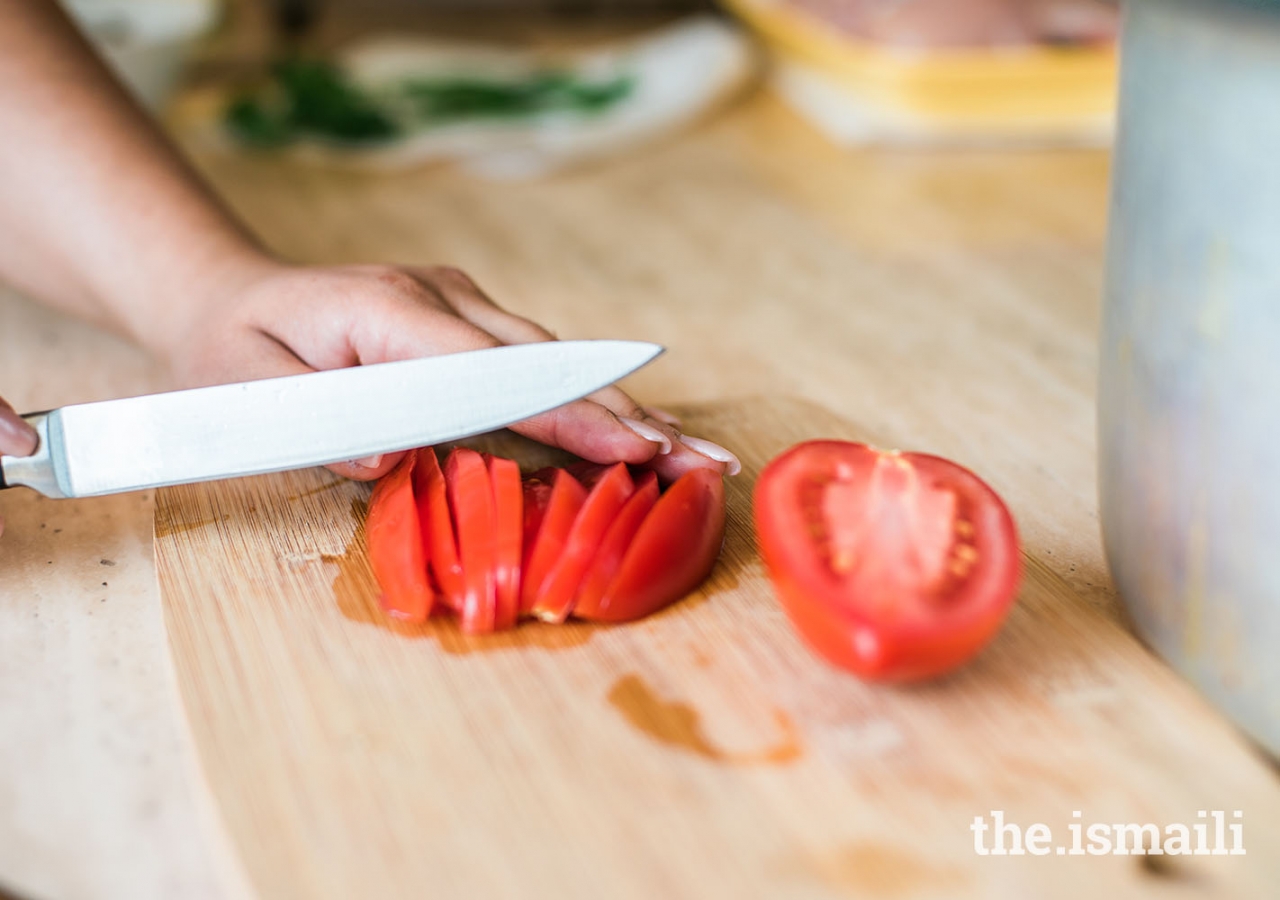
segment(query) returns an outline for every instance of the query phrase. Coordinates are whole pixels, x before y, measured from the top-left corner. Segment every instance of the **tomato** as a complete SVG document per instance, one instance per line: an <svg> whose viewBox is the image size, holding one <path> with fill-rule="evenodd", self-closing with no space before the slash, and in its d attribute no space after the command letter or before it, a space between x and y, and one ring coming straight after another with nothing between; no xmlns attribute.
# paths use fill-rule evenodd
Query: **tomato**
<svg viewBox="0 0 1280 900"><path fill-rule="evenodd" d="M839 441L812 441L796 446L769 463L754 489L754 516L761 552L778 596L790 620L810 646L829 661L870 679L919 680L949 671L977 654L995 635L1017 595L1022 565L1013 517L996 493L968 469L933 455L881 451L862 444Z"/></svg>
<svg viewBox="0 0 1280 900"><path fill-rule="evenodd" d="M623 557L644 520L653 508L659 497L659 488L656 476L652 471L646 471L637 480L635 490L607 530L580 585L574 603L574 616L589 619L599 616L601 598L620 568Z"/></svg>
<svg viewBox="0 0 1280 900"><path fill-rule="evenodd" d="M455 447L444 462L444 480L449 498L449 509L453 514L454 533L458 543L458 556L462 562L462 630L472 634L494 631L498 602L497 583L494 577L495 537L493 498L493 488L489 480L489 472L480 453L465 447Z"/></svg>
<svg viewBox="0 0 1280 900"><path fill-rule="evenodd" d="M407 454L401 463L378 482L371 497L366 525L366 534L371 565L378 582L383 587L382 606L392 617L419 623L427 618L431 610L434 592L429 582L419 519L412 488L416 461L415 454Z"/></svg>
<svg viewBox="0 0 1280 900"><path fill-rule="evenodd" d="M496 597L495 629L501 630L513 627L518 623L520 602L521 561L523 549L523 491L519 467L514 461L489 455L486 460L490 477L494 510L494 574Z"/></svg>
<svg viewBox="0 0 1280 900"><path fill-rule="evenodd" d="M413 478L413 489L422 528L421 538L429 564L429 572L447 605L455 610L460 610L464 592L463 571L457 548L452 519L447 500L445 480L433 447L417 450L417 464Z"/></svg>
<svg viewBox="0 0 1280 900"><path fill-rule="evenodd" d="M695 469L683 475L662 494L643 521L622 558L617 572L593 608L581 610L581 616L604 621L625 621L645 616L681 598L704 580L713 569L723 542L725 523L724 482L720 474L706 469Z"/></svg>
<svg viewBox="0 0 1280 900"><path fill-rule="evenodd" d="M587 497L587 490L567 471L552 469L535 474L525 496L527 506L525 554L522 563L521 613L532 613L543 582L548 576L564 549L574 522Z"/></svg>
<svg viewBox="0 0 1280 900"><path fill-rule="evenodd" d="M543 621L562 622L569 616L579 586L606 532L634 490L634 485L625 464L619 463L600 472L573 522L561 550L545 577L537 587L531 612Z"/></svg>
<svg viewBox="0 0 1280 900"><path fill-rule="evenodd" d="M604 465L582 462L563 468L547 468L523 480L515 462L456 447L441 466L434 450L428 447L413 453L376 486L368 524L371 558L390 615L423 622L437 603L458 613L464 632L481 633L515 627L523 614L561 623L571 615L610 622L641 617L678 599L704 579L714 565L723 538L725 519L723 479L705 469L686 474L662 494L655 473L642 471L635 479L625 464Z"/></svg>

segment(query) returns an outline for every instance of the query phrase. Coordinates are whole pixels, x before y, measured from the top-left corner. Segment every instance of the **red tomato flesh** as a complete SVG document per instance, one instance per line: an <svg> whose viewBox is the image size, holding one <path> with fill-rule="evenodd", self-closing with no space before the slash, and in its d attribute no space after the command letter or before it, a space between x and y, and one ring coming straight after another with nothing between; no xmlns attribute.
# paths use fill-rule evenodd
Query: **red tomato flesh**
<svg viewBox="0 0 1280 900"><path fill-rule="evenodd" d="M406 455L400 464L377 483L371 497L366 525L366 534L371 565L378 582L383 589L381 604L391 617L412 622L424 622L431 611L434 592L429 582L419 519L412 488L416 459L413 453Z"/></svg>
<svg viewBox="0 0 1280 900"><path fill-rule="evenodd" d="M460 610L465 589L461 562L458 553L453 524L448 504L445 480L433 448L428 447L417 450L417 462L413 478L414 490L422 531L422 541L429 564L429 572L446 605L456 611Z"/></svg>
<svg viewBox="0 0 1280 900"><path fill-rule="evenodd" d="M641 524L623 557L617 572L593 609L582 611L583 617L603 621L626 621L642 617L666 606L690 592L710 574L718 557L723 541L725 526L724 480L720 474L706 469L695 469L683 475L662 494Z"/></svg>
<svg viewBox="0 0 1280 900"><path fill-rule="evenodd" d="M483 457L476 451L465 448L455 448L448 456L443 469L462 568L464 589L461 606L461 628L466 633L485 633L494 631L496 618L495 541L495 514L491 481Z"/></svg>
<svg viewBox="0 0 1280 900"><path fill-rule="evenodd" d="M998 630L1017 593L1021 567L1016 526L997 494L969 470L933 455L883 452L865 445L839 441L813 441L796 446L771 462L762 473L755 489L754 512L761 552L783 606L798 631L819 654L837 665L872 679L907 680L931 677L950 670L977 654Z"/></svg>
<svg viewBox="0 0 1280 900"><path fill-rule="evenodd" d="M526 490L526 529L525 555L522 562L521 610L522 614L532 614L542 586L566 546L572 526L587 497L587 490L571 475L562 469L549 469L535 474Z"/></svg>
<svg viewBox="0 0 1280 900"><path fill-rule="evenodd" d="M457 447L442 466L432 447L413 452L376 486L368 523L370 552L388 613L399 618L422 622L437 604L458 612L464 632L479 633L514 627L525 613L558 623L572 615L605 621L623 621L646 615L680 598L704 579L714 565L723 538L725 518L723 482L718 474L703 470L688 473L663 493L653 472L642 472L634 479L625 464L578 463L564 469L550 468L522 480L517 463Z"/></svg>
<svg viewBox="0 0 1280 900"><path fill-rule="evenodd" d="M495 516L494 576L496 593L495 629L500 630L515 627L519 617L521 569L523 546L523 489L518 465L510 459L490 456L485 458L490 477Z"/></svg>
<svg viewBox="0 0 1280 900"><path fill-rule="evenodd" d="M623 558L645 518L649 515L659 497L659 488L656 476L652 471L646 471L637 479L635 490L607 530L581 583L574 603L573 615L590 620L599 616L601 599L620 568Z"/></svg>
<svg viewBox="0 0 1280 900"><path fill-rule="evenodd" d="M598 477L573 521L561 551L536 590L531 611L536 618L551 622L563 622L570 614L578 588L606 532L634 490L633 482L625 464L619 463L610 467Z"/></svg>

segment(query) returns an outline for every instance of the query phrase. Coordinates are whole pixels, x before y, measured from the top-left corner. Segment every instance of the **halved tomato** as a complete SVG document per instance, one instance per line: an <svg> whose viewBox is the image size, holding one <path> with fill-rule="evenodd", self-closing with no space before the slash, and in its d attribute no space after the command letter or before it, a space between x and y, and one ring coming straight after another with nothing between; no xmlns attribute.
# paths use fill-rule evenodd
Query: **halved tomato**
<svg viewBox="0 0 1280 900"><path fill-rule="evenodd" d="M618 463L607 468L596 480L573 522L563 548L536 590L531 613L542 621L562 622L569 616L579 586L607 530L635 489L625 463Z"/></svg>
<svg viewBox="0 0 1280 900"><path fill-rule="evenodd" d="M495 516L494 523L495 548L493 569L496 593L495 629L501 630L514 627L519 619L521 567L523 544L523 492L519 467L513 460L487 455L486 460L490 477Z"/></svg>
<svg viewBox="0 0 1280 900"><path fill-rule="evenodd" d="M573 614L581 618L591 619L599 616L601 599L621 566L622 560L640 527L658 500L659 488L656 474L647 470L637 478L635 490L607 530L581 583L574 603Z"/></svg>
<svg viewBox="0 0 1280 900"><path fill-rule="evenodd" d="M422 532L421 539L429 565L429 573L446 604L456 611L460 610L465 590L462 567L457 548L454 527L447 499L445 480L434 449L428 446L417 451L417 463L413 476L414 491Z"/></svg>
<svg viewBox="0 0 1280 900"><path fill-rule="evenodd" d="M707 469L695 469L683 475L663 493L641 524L623 557L617 573L602 594L594 608L580 613L584 618L606 621L626 621L647 615L681 598L704 580L714 567L723 542L725 523L724 489L722 475Z"/></svg>
<svg viewBox="0 0 1280 900"><path fill-rule="evenodd" d="M521 613L532 614L543 582L551 571L564 549L574 522L587 496L587 490L571 475L562 469L545 469L534 475L526 486L525 497L525 552L522 563Z"/></svg>
<svg viewBox="0 0 1280 900"><path fill-rule="evenodd" d="M410 453L389 473L378 482L371 497L366 525L366 535L371 565L378 582L383 589L381 605L392 617L413 622L425 621L431 610L434 592L429 582L419 519L412 488L416 461L415 454Z"/></svg>
<svg viewBox="0 0 1280 900"><path fill-rule="evenodd" d="M755 488L754 515L762 555L786 613L801 635L823 658L868 678L891 680L922 679L947 672L974 656L995 635L1017 594L1022 564L1013 517L996 493L968 469L933 455L881 451L863 444L840 441L813 441L796 446L769 463Z"/></svg>
<svg viewBox="0 0 1280 900"><path fill-rule="evenodd" d="M464 589L460 613L462 630L469 633L493 632L496 619L496 586L494 573L495 551L495 515L491 482L483 457L475 450L459 447L450 452L443 469L463 574Z"/></svg>

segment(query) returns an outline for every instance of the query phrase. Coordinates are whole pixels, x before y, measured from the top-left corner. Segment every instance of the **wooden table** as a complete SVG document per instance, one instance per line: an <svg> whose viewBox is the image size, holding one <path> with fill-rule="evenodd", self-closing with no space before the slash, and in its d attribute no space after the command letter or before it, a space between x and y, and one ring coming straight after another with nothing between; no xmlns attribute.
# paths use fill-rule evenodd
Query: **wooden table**
<svg viewBox="0 0 1280 900"><path fill-rule="evenodd" d="M1280 784L1273 767L1126 632L1101 554L1095 493L1094 383L1107 172L1103 153L840 152L825 143L765 94L681 138L608 165L531 184L493 185L440 168L391 177L333 172L197 151L198 163L239 212L278 250L306 261L448 261L466 269L501 302L569 337L625 337L662 342L670 354L627 383L635 396L673 404L785 395L812 401L899 447L925 449L973 466L1007 498L1021 526L1029 567L1063 586L1047 612L1023 613L1016 629L1090 629L1091 653L1055 667L1055 685L1027 678L1049 703L1087 710L1074 769L1035 774L1064 786L1052 814L1063 828L1074 796L1089 796L1100 810L1168 809L1152 792L1180 770L1191 807L1246 810L1248 857L1196 858L1169 868L1119 857L1087 858L1051 876L1074 890L1138 896L1262 896L1279 882ZM150 495L56 503L15 491L0 495L0 512L8 522L0 557L0 882L37 897L216 897L246 892L202 786L175 693L154 575ZM6 295L0 298L0 390L21 409L159 388L163 373L122 343ZM1000 886L999 860L975 856L902 875L901 844L831 862L842 890L852 897L940 897L971 881ZM1127 724L1122 699L1138 676L1154 685L1143 722L1160 721L1160 736ZM1147 769L1132 768L1134 746L1157 746ZM910 802L927 805L940 784L924 783ZM990 797L973 796L975 816L1001 796L995 784Z"/></svg>

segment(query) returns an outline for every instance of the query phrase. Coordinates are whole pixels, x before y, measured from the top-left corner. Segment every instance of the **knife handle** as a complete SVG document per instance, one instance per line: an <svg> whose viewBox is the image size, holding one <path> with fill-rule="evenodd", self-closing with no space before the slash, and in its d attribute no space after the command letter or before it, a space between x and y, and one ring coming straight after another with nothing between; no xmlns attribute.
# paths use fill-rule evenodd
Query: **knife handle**
<svg viewBox="0 0 1280 900"><path fill-rule="evenodd" d="M13 457L0 455L0 489L26 485L49 498L63 498L67 496L58 482L53 461L49 437L51 414L48 410L21 416L36 430L39 439L36 451L28 457Z"/></svg>

